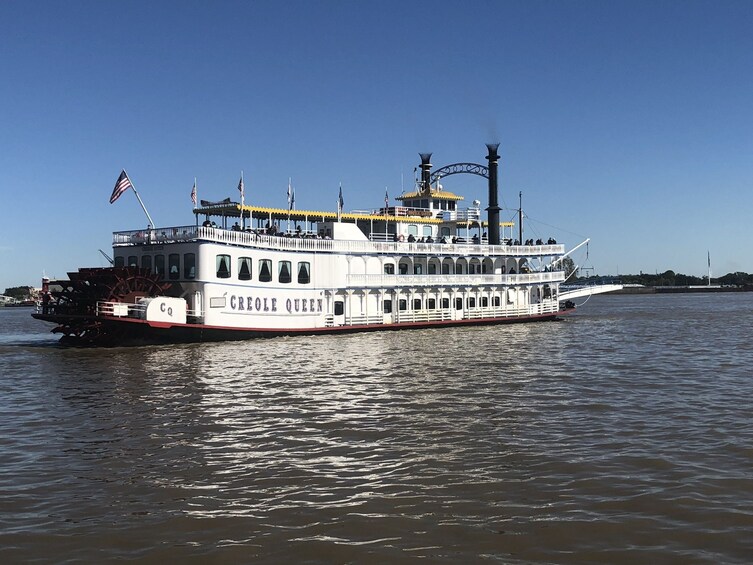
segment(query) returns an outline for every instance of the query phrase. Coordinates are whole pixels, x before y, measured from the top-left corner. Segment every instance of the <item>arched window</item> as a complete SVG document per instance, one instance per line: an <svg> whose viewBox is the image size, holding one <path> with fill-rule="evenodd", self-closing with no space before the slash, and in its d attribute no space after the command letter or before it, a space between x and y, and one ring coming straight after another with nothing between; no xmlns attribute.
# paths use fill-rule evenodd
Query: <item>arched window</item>
<svg viewBox="0 0 753 565"><path fill-rule="evenodd" d="M218 254L216 257L216 274L217 278L230 278L231 274L230 267L230 256L226 254Z"/></svg>

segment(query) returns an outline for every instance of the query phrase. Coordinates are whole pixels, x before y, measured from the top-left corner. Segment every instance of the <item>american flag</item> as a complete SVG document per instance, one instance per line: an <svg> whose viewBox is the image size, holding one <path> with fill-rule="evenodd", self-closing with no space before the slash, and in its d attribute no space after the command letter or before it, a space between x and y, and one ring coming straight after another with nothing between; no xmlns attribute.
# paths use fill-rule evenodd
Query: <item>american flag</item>
<svg viewBox="0 0 753 565"><path fill-rule="evenodd" d="M124 192L130 188L134 188L125 170L123 169L117 181L112 193L109 201L112 205Z"/></svg>
<svg viewBox="0 0 753 565"><path fill-rule="evenodd" d="M244 197L244 184L243 177L242 174L238 185L238 189L240 193L242 198Z"/></svg>
<svg viewBox="0 0 753 565"><path fill-rule="evenodd" d="M196 182L195 180L191 193L191 199L195 207L197 204L197 191Z"/></svg>
<svg viewBox="0 0 753 565"><path fill-rule="evenodd" d="M385 195L385 214L387 211L388 206L389 208L389 198L387 189L386 188Z"/></svg>
<svg viewBox="0 0 753 565"><path fill-rule="evenodd" d="M341 211L343 210L344 202L343 197L341 184L339 188L339 193L338 202L339 210Z"/></svg>

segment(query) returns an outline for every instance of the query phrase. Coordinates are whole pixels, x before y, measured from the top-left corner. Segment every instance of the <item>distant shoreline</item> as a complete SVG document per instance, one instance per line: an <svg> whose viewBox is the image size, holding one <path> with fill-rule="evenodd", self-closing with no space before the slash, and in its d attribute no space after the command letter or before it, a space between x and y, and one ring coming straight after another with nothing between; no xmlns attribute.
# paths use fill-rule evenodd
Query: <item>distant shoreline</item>
<svg viewBox="0 0 753 565"><path fill-rule="evenodd" d="M740 292L753 291L753 287L747 286L743 287L735 286L725 286L713 285L709 286L699 285L692 285L688 286L626 286L620 290L611 292L607 294L653 294L676 293L695 293Z"/></svg>

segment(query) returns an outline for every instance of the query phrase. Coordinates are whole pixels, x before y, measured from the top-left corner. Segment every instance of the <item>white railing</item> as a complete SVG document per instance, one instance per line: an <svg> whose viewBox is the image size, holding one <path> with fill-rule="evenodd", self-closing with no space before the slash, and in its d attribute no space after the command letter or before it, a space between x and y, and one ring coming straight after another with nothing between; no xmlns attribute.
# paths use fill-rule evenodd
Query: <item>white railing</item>
<svg viewBox="0 0 753 565"><path fill-rule="evenodd" d="M421 275L355 274L347 275L347 287L382 287L386 288L399 287L430 286L483 286L506 285L510 286L559 282L564 281L564 271L554 271L552 272L540 272L517 274L483 274L473 275L469 274Z"/></svg>
<svg viewBox="0 0 753 565"><path fill-rule="evenodd" d="M474 243L422 243L339 240L275 236L200 226L180 226L175 227L117 232L113 232L113 247L137 245L171 243L200 240L235 245L276 250L369 254L380 255L433 255L456 256L476 255L483 256L508 256L513 257L556 256L564 253L564 245L559 244L533 245L490 245Z"/></svg>

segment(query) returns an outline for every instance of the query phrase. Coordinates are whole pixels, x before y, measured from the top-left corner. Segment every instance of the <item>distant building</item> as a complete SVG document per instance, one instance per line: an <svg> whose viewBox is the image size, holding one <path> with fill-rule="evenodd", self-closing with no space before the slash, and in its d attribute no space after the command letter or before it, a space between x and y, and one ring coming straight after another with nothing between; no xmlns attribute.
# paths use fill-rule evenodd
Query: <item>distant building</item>
<svg viewBox="0 0 753 565"><path fill-rule="evenodd" d="M0 304L1 306L5 306L7 304L11 304L16 302L15 298L3 295L0 295Z"/></svg>

